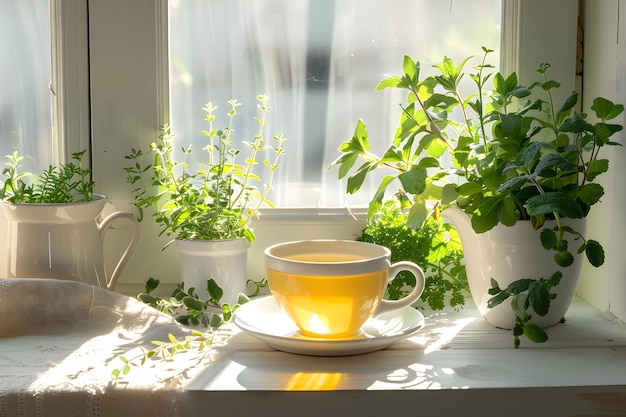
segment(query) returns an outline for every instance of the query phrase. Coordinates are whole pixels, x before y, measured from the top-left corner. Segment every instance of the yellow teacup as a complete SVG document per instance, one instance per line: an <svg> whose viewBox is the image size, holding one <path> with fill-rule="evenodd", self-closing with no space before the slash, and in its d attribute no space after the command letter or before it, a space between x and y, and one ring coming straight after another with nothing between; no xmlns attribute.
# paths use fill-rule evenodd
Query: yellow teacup
<svg viewBox="0 0 626 417"><path fill-rule="evenodd" d="M398 262L392 265L390 261L391 253L388 248L370 243L344 240L308 240L282 243L268 247L265 251L265 259L268 283L273 296L280 307L296 324L303 335L316 338L348 338L359 334L361 326L375 314L408 306L418 300L423 291L425 279L422 269L413 262ZM412 272L416 278L416 285L412 292L404 298L392 301L383 299L388 284L403 269Z"/></svg>

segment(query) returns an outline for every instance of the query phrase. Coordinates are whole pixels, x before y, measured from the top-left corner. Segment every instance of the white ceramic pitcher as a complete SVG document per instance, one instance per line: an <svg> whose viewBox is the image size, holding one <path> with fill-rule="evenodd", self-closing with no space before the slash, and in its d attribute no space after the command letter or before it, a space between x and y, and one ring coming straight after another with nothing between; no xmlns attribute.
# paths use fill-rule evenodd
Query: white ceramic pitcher
<svg viewBox="0 0 626 417"><path fill-rule="evenodd" d="M119 211L100 219L101 213L107 201L104 195L93 195L94 201L59 204L15 204L3 203L2 207L8 220L6 278L51 278L78 281L113 290L139 239L139 226L136 220L131 214ZM103 241L106 232L116 220L122 220L131 225L133 236L110 276L106 277L103 256Z"/></svg>
<svg viewBox="0 0 626 417"><path fill-rule="evenodd" d="M575 254L575 261L571 266L564 268L557 266L554 261L554 252L543 248L540 239L540 232L532 228L529 221L518 221L512 228L500 224L489 231L478 234L473 231L470 218L461 208L451 207L442 211L442 216L451 221L461 236L468 281L472 297L481 314L488 322L497 327L508 329L515 327L515 316L509 301L492 308L488 308L488 300L493 297L488 292L491 287L491 279L495 278L501 288L505 288L514 281L525 278L547 278L558 270L564 274L558 286L550 290L558 296L550 302L550 310L547 315L542 317L531 312L534 317L532 322L541 327L553 326L562 319L573 301L581 274L584 256L580 254ZM586 219L562 219L564 225L568 225L584 235L586 234ZM544 227L554 227L556 224L554 220L549 220Z"/></svg>

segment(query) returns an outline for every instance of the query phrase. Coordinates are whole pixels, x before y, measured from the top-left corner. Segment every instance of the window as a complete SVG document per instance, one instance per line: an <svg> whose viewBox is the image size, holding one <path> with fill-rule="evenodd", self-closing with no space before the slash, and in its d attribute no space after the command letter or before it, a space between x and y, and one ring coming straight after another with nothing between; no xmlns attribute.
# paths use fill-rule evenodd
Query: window
<svg viewBox="0 0 626 417"><path fill-rule="evenodd" d="M170 0L170 107L172 128L181 144L192 144L197 151L203 147L200 131L205 128L202 107L209 101L218 106L224 116L228 108L227 101L234 98L242 103L239 125L234 127L240 138L250 137L255 130L251 116L256 110L256 94L268 94L272 110L270 117L273 134L280 132L289 140L271 200L279 207L336 207L366 205L378 184L374 178L355 196L345 195L345 183L337 182L337 169L328 170L331 162L339 156L338 145L351 136L358 117L368 125L371 141L379 140L382 151L395 130L399 115L400 91L376 92L375 87L381 79L400 73L404 54L420 59L425 74L446 54L458 62L470 55L480 55L482 45L499 51L500 43L501 0L452 1L422 0ZM497 53L491 56L493 64L497 66L499 58Z"/></svg>
<svg viewBox="0 0 626 417"><path fill-rule="evenodd" d="M51 79L51 62L50 8L48 0L0 0L0 54L2 61L0 68L0 154L3 156L17 151L26 158L22 162L26 171L36 171L52 162L52 131L50 83Z"/></svg>

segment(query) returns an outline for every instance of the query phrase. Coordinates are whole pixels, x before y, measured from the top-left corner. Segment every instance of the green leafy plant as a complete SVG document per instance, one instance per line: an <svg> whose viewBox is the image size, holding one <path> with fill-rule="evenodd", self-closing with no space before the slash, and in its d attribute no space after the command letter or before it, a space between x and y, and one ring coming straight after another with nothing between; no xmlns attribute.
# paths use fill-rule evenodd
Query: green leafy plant
<svg viewBox="0 0 626 417"><path fill-rule="evenodd" d="M535 229L542 228L548 218L556 220L556 226L541 230L541 246L554 252L555 268L571 265L574 259L572 252L584 253L593 266L604 264L604 250L599 242L584 237L581 233L562 223L562 218L584 218L605 193L603 187L595 179L608 170L608 160L600 157L602 147L620 145L610 138L624 127L610 122L623 112L624 107L601 97L595 98L591 107L597 122L589 122L587 114L575 112L579 94L573 92L558 106L553 95L561 85L548 77L549 64L541 64L537 71L542 80L527 86L520 85L515 73L506 76L492 71L487 59L492 50L483 47L483 59L468 75L475 88L470 94L462 96L460 86L465 75L464 68L472 56L457 64L447 56L435 67L437 74L420 79L421 63L405 55L402 75L390 77L380 82L376 89L397 88L407 90L407 104L402 106L402 114L392 143L381 156L372 153L365 123L359 119L352 137L340 146L341 155L333 164L339 166L339 178L347 177L347 193L359 191L368 173L386 167L392 174L383 178L369 205L370 217L380 209L388 187L397 181L411 201L407 223L421 225L431 213L454 203L470 215L474 232L483 233L500 224L511 226L521 220L528 220ZM540 315L549 310L550 297L543 296L538 303L528 303ZM494 285L493 291L500 303L517 292L505 291L502 295ZM529 315L520 313L519 321L529 323ZM542 288L553 279L542 277ZM569 246L575 241L580 242L574 250ZM516 314L523 311L514 306Z"/></svg>
<svg viewBox="0 0 626 417"><path fill-rule="evenodd" d="M86 151L72 153L72 161L56 166L51 165L39 175L21 171L23 158L17 151L10 155L6 155L6 166L2 173L6 177L0 189L0 200L11 203L16 204L71 203L75 201L91 201L94 185L91 179L91 169L83 167L83 158Z"/></svg>
<svg viewBox="0 0 626 417"><path fill-rule="evenodd" d="M420 228L416 229L406 225L407 215L401 210L400 205L395 199L385 202L378 213L368 221L362 234L357 240L378 244L391 249L391 262L411 261L419 265L425 272L425 287L420 300L434 310L441 310L447 304L456 309L461 308L465 302L464 292L468 291L467 281L459 236L449 223L445 222L441 218L429 217ZM406 295L416 284L414 275L407 271L402 271L388 286L386 299L399 299Z"/></svg>
<svg viewBox="0 0 626 417"><path fill-rule="evenodd" d="M186 290L183 283L179 283L170 296L165 299L154 294L159 284L160 280L150 277L145 284L145 291L136 296L139 300L162 312L169 315L182 324L212 328L216 328L231 319L234 312L239 306L249 301L251 297L257 295L263 287L267 286L266 280L258 281L248 280L248 283L254 284L256 289L252 295L239 294L237 302L234 306L221 302L223 291L213 279L207 280L206 288L209 295L208 300L202 300L193 287Z"/></svg>
<svg viewBox="0 0 626 417"><path fill-rule="evenodd" d="M151 342L155 347L151 349L140 347L140 353L131 358L120 356L121 366L112 370L111 375L112 380L117 381L122 380L133 368L145 365L148 360L171 361L177 353L192 351L201 353L209 348L217 337L216 330L225 323L231 321L234 313L240 306L250 301L250 297L257 295L263 287L267 286L267 280L255 281L251 280L247 281L256 286L255 292L249 295L239 294L237 303L232 306L221 302L223 291L213 279L207 280L208 300L201 300L193 288L184 289L184 284L180 283L168 298L163 298L154 294L161 282L151 276L144 285L145 291L138 294L137 298L141 301L159 311L172 317L179 323L190 326L207 328L203 331L192 329L192 334L180 340L170 333L167 341L157 340Z"/></svg>
<svg viewBox="0 0 626 417"><path fill-rule="evenodd" d="M284 151L285 140L280 133L274 137L276 147L270 147L264 138L264 130L268 124L267 116L270 109L265 96L258 96L260 116L254 118L258 126L258 133L248 142L242 142L251 152L244 158L235 144L233 124L240 103L235 100L229 100L228 126L222 130L214 127L216 106L209 102L203 109L209 129L201 132L208 138L203 150L207 159L194 171L186 160L192 152L191 147L182 147L183 158L180 162L175 159L172 134L169 125L163 126L158 142L151 145L148 155L152 157L152 163L144 165L142 161L143 151L134 149L125 157L133 163L125 168L128 182L132 185L136 206L139 212L139 220L143 219L143 209L153 208L153 216L160 227L160 234L175 235L179 239L219 240L245 237L251 243L255 238L249 222L257 216L262 205L273 207L268 197L274 175L279 166L278 161ZM254 171L261 152L271 149L274 159L262 161L269 172L266 182L260 188L256 184L262 180ZM149 174L149 181L144 177Z"/></svg>
<svg viewBox="0 0 626 417"><path fill-rule="evenodd" d="M548 341L548 336L545 330L541 328L531 321L532 315L528 312L531 307L539 316L544 316L548 313L550 306L550 300L554 299L556 295L551 293L551 289L559 284L562 277L562 273L558 271L548 278L530 279L521 279L513 282L504 289L501 290L496 280L491 279L491 287L488 293L493 296L488 302L488 307L493 308L500 304L511 297L511 306L515 315L515 324L512 330L514 338L514 348L520 347L520 336L524 335L530 340L537 343Z"/></svg>

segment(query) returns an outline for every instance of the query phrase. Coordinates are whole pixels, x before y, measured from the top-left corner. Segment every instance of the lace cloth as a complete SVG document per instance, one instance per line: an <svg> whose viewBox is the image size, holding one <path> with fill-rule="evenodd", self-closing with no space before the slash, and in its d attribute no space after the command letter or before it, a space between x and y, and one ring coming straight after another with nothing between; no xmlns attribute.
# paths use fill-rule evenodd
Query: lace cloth
<svg viewBox="0 0 626 417"><path fill-rule="evenodd" d="M144 365L135 367L120 382L112 382L111 370L122 367L121 355L130 360L142 353L141 348L154 349L153 340L167 341L170 333L180 340L191 333L190 329L177 323L169 317L133 298L79 282L45 279L0 279L0 417L100 416L181 416L180 400L183 394L183 387L188 378L187 371L210 360L211 351L181 353L172 361L150 360Z"/></svg>

